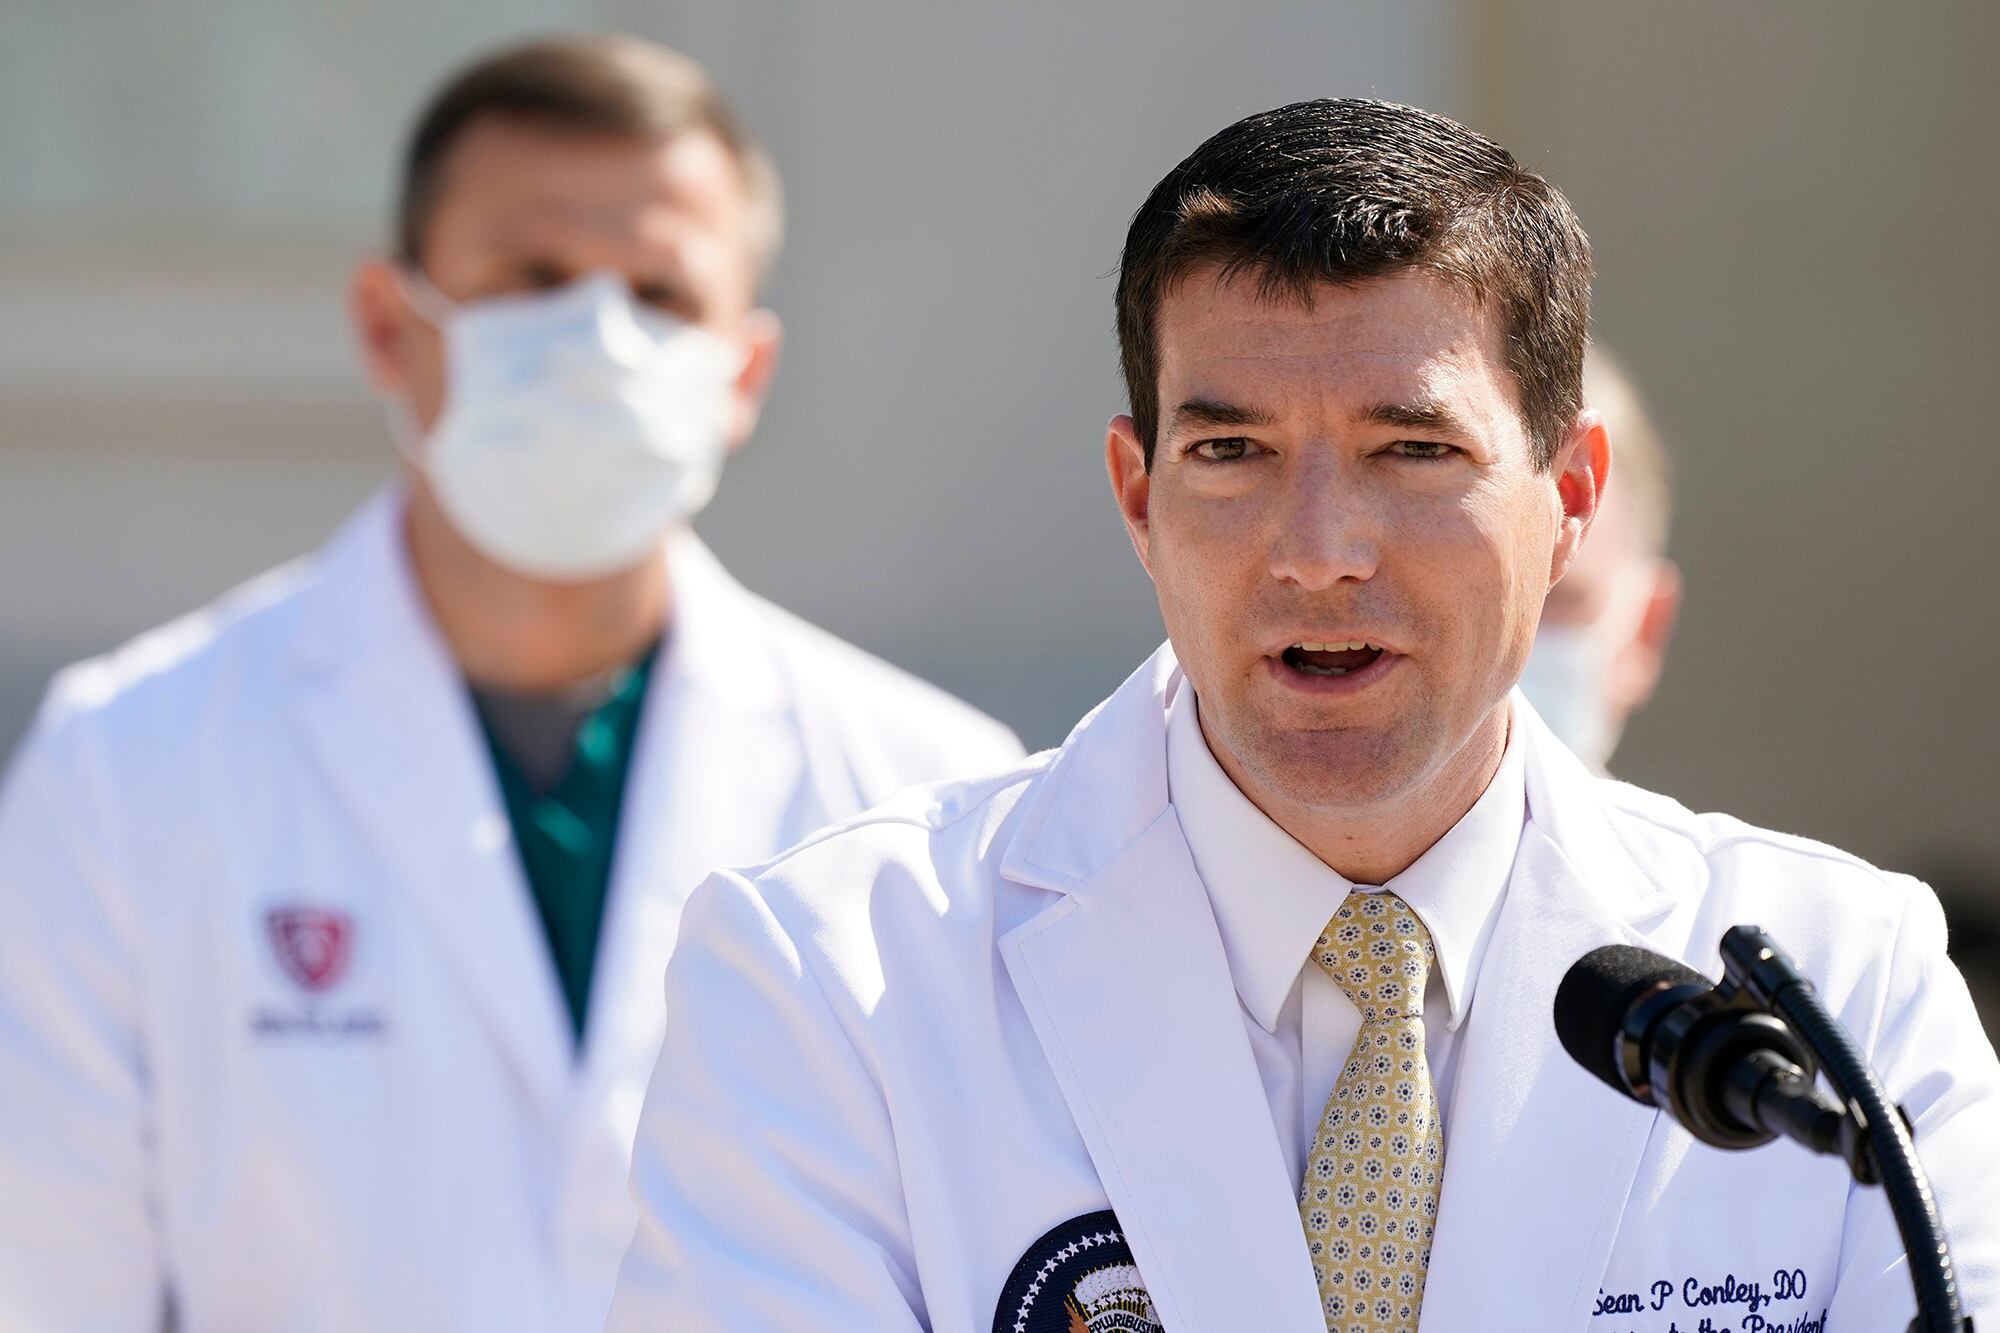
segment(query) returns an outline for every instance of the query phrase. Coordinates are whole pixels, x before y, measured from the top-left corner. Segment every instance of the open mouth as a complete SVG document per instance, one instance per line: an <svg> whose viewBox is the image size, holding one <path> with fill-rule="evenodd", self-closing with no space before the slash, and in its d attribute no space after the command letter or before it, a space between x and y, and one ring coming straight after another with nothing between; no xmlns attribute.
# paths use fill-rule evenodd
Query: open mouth
<svg viewBox="0 0 2000 1333"><path fill-rule="evenodd" d="M1346 675L1367 668L1382 656L1383 648L1362 641L1351 641L1342 643L1300 643L1289 646L1281 656L1287 666L1303 674L1326 677Z"/></svg>

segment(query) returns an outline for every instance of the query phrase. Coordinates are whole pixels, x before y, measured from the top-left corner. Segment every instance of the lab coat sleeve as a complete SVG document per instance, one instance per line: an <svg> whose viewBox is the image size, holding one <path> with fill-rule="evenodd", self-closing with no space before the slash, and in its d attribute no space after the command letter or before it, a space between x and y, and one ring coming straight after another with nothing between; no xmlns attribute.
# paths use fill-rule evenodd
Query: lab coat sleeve
<svg viewBox="0 0 2000 1333"><path fill-rule="evenodd" d="M748 1329L780 1333L850 1329L889 1333L924 1327L890 1119L879 1086L834 1012L809 963L754 888L738 876L721 871L691 897L667 974L667 1027L637 1133L632 1180L640 1220L618 1282L606 1333L693 1333Z"/></svg>
<svg viewBox="0 0 2000 1333"><path fill-rule="evenodd" d="M1935 895L1920 882L1896 877L1910 892L1892 954L1871 1060L1891 1097L1903 1105L1915 1122L1914 1141L1938 1203L1959 1278L1964 1309L1982 1327L2000 1324L2000 1062L1983 1030L1965 982L1947 956L1945 920ZM1914 1313L1914 1297L1900 1238L1881 1189L1855 1187L1849 1195L1839 1278L1826 1325L1830 1333L1904 1328Z"/></svg>
<svg viewBox="0 0 2000 1333"><path fill-rule="evenodd" d="M163 1284L148 1184L150 1155L135 932L113 882L102 824L90 817L92 772L74 736L49 737L44 728L26 741L0 793L0 1328L38 1333L119 1333L160 1328Z"/></svg>

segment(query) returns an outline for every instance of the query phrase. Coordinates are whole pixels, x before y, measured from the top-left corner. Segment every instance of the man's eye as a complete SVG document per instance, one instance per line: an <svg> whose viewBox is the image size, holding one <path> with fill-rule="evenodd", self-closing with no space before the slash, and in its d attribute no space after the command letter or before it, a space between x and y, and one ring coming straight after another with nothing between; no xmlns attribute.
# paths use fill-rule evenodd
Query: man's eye
<svg viewBox="0 0 2000 1333"><path fill-rule="evenodd" d="M1403 456L1419 460L1430 460L1443 459L1456 452L1454 446L1438 442L1405 440L1396 442L1393 448Z"/></svg>
<svg viewBox="0 0 2000 1333"><path fill-rule="evenodd" d="M1191 447L1190 452L1206 461L1215 462L1237 461L1247 456L1252 448L1249 440L1238 437L1202 441Z"/></svg>
<svg viewBox="0 0 2000 1333"><path fill-rule="evenodd" d="M529 261L519 265L517 272L519 281L525 290L534 291L550 290L565 285L571 276L558 266L547 261Z"/></svg>
<svg viewBox="0 0 2000 1333"><path fill-rule="evenodd" d="M640 303L661 311L685 318L693 318L698 312L695 302L689 292L679 286L657 281L639 281L632 285L633 295Z"/></svg>

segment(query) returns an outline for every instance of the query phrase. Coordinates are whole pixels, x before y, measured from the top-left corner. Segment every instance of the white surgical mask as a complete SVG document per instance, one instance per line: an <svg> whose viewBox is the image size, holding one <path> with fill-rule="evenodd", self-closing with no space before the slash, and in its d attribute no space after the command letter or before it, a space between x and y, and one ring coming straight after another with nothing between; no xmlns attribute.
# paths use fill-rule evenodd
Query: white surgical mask
<svg viewBox="0 0 2000 1333"><path fill-rule="evenodd" d="M1594 771L1603 772L1618 739L1605 693L1611 657L1607 639L1596 625L1545 624L1539 628L1519 685L1536 712L1560 740Z"/></svg>
<svg viewBox="0 0 2000 1333"><path fill-rule="evenodd" d="M726 454L730 385L739 366L725 343L704 330L638 304L621 275L597 271L559 289L452 304L416 274L408 280L414 304L444 333L447 377L443 409L425 441L403 440L454 527L488 558L523 575L561 583L603 576L644 562L670 528L691 518L713 497Z"/></svg>
<svg viewBox="0 0 2000 1333"><path fill-rule="evenodd" d="M1658 576L1658 562L1635 560L1622 563L1615 573L1608 595L1595 620L1585 623L1541 622L1519 685L1534 708L1555 734L1592 769L1602 774L1621 737L1623 718L1610 704L1608 691L1614 659L1635 639L1649 610Z"/></svg>

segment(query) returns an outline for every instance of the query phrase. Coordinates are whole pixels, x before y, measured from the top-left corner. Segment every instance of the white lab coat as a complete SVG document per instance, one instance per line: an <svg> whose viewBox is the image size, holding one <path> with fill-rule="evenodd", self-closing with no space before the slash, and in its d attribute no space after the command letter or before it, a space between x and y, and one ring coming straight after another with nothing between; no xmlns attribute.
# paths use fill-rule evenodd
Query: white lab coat
<svg viewBox="0 0 2000 1333"><path fill-rule="evenodd" d="M668 977L668 1033L640 1126L633 1175L642 1218L614 1300L610 1333L919 1329L987 1333L1014 1264L1054 1224L1114 1208L1162 1324L1173 1333L1323 1330L1294 1195L1206 894L1167 797L1164 704L1183 679L1165 648L1065 742L1009 775L912 792L751 872L718 874L693 897ZM1943 918L1928 889L1822 846L1708 815L1587 773L1515 696L1530 813L1466 1024L1422 1327L1427 1333L1814 1329L1900 1333L1914 1305L1880 1193L1850 1189L1843 1165L1783 1142L1736 1155L1699 1146L1668 1118L1607 1091L1560 1050L1551 1020L1553 993L1569 964L1596 945L1628 941L1720 974L1717 941L1731 923L1759 922L1793 953L1916 1119L1916 1138L1956 1242L1961 1277L1982 1322L2000 1320L2000 1070L1944 946Z"/></svg>
<svg viewBox="0 0 2000 1333"><path fill-rule="evenodd" d="M686 895L714 865L759 859L913 781L1014 762L1013 736L970 708L747 594L691 535L672 545L675 625L648 692L630 776L584 1046L578 1050L465 687L421 606L403 555L393 494L366 507L320 555L263 578L210 609L64 674L14 764L0 807L0 1329L73 1333L157 1328L165 1291L187 1333L598 1330L631 1229L628 1147L662 1027L660 979ZM342 939L284 940L276 913L343 913Z"/></svg>

